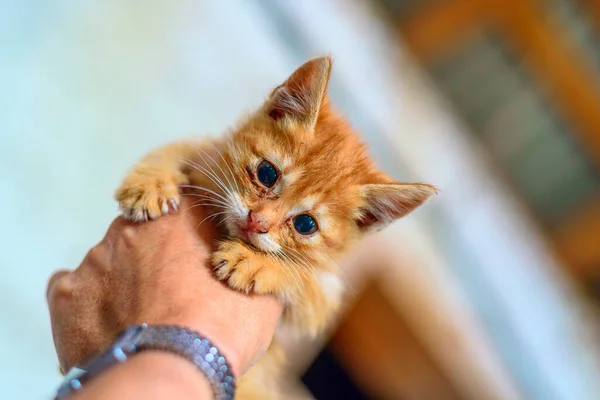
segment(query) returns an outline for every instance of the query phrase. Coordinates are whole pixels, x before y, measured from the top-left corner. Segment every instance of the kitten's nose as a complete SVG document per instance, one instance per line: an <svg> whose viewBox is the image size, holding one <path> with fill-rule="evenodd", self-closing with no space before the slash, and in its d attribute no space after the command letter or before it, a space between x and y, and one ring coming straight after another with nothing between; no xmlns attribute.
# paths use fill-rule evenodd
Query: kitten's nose
<svg viewBox="0 0 600 400"><path fill-rule="evenodd" d="M246 228L249 232L260 233L268 233L269 229L269 225L263 218L261 215L253 211L249 211L247 219L247 224Z"/></svg>

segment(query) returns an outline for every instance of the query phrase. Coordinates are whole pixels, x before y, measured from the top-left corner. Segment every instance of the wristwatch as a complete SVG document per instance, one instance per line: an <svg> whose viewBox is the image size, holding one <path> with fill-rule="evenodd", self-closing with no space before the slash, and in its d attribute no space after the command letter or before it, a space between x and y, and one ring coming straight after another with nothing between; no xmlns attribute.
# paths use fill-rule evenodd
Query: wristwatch
<svg viewBox="0 0 600 400"><path fill-rule="evenodd" d="M114 365L125 362L130 356L145 350L158 350L170 352L181 356L194 363L207 378L214 392L216 400L233 400L235 390L235 379L230 366L226 359L210 341L193 331L179 326L163 325L148 325L144 324L127 328L109 348L86 361L72 368L67 374L63 383L58 390L54 400L61 400L66 399L73 393L80 390L93 378Z"/></svg>

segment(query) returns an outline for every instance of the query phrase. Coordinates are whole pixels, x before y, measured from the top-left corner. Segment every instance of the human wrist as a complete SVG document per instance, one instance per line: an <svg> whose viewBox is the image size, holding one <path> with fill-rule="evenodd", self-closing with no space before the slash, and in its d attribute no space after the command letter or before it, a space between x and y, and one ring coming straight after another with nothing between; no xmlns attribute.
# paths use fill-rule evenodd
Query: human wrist
<svg viewBox="0 0 600 400"><path fill-rule="evenodd" d="M164 398L193 399L193 400L214 398L210 384L206 376L197 369L192 363L177 355L162 351L148 350L135 355L128 362L117 365L91 382L85 390L78 392L73 396L73 400L83 400L113 398L139 399L148 398Z"/></svg>

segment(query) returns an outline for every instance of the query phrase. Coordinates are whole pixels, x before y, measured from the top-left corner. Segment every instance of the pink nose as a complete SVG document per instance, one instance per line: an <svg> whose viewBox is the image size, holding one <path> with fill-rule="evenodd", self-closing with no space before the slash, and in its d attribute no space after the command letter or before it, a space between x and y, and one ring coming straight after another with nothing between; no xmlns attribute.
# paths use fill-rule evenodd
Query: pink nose
<svg viewBox="0 0 600 400"><path fill-rule="evenodd" d="M246 228L249 232L260 233L268 233L269 229L269 224L260 216L262 215L255 213L257 212L249 211L247 219L247 224Z"/></svg>

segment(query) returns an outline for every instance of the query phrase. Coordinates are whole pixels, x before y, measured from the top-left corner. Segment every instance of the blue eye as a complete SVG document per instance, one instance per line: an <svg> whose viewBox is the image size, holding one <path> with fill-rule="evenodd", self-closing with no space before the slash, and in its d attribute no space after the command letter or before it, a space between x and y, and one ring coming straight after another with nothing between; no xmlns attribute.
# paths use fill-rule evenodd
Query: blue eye
<svg viewBox="0 0 600 400"><path fill-rule="evenodd" d="M257 175L256 173L258 179L265 187L269 188L273 186L277 182L279 175L277 171L273 165L267 161L263 160L259 165L257 169Z"/></svg>
<svg viewBox="0 0 600 400"><path fill-rule="evenodd" d="M293 223L295 230L299 233L303 235L308 235L313 233L317 231L318 227L316 222L313 217L307 214L301 214L293 218Z"/></svg>

